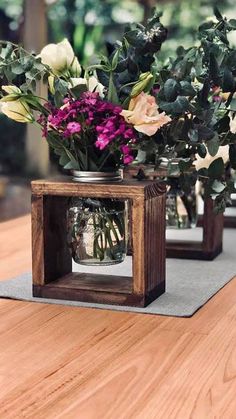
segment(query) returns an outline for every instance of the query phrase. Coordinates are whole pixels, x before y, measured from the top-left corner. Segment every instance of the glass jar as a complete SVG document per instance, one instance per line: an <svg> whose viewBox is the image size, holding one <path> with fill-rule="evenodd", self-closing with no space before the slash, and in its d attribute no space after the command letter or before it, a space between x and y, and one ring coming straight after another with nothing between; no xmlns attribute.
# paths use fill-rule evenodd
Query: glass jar
<svg viewBox="0 0 236 419"><path fill-rule="evenodd" d="M110 199L76 198L71 198L69 204L67 215L67 241L74 261L79 264L88 265L111 265L121 263L125 258L127 251L127 234L128 230L127 207L127 200Z"/></svg>
<svg viewBox="0 0 236 419"><path fill-rule="evenodd" d="M191 187L189 193L184 192L179 185L179 181L178 177L168 177L168 184L166 202L166 228L172 228L183 229L196 227L197 221L197 198L195 185Z"/></svg>

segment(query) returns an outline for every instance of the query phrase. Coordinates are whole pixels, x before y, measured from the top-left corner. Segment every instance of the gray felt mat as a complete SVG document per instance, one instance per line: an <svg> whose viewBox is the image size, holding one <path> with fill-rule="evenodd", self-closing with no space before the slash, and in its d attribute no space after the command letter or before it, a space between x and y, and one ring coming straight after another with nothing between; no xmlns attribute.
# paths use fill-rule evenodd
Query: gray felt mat
<svg viewBox="0 0 236 419"><path fill-rule="evenodd" d="M215 294L236 275L236 229L226 229L224 233L224 252L213 261L202 261L167 259L167 292L145 308L135 308L87 303L57 300L33 298L31 288L31 274L27 273L10 280L4 281L0 281L0 297L22 300L84 307L101 308L106 309L144 313L184 317L190 317L201 307ZM180 232L168 231L168 238L179 238L180 233L183 239L189 239L198 240L202 234L200 228ZM127 276L131 275L131 258L127 257L125 262L115 267L117 275L123 275ZM90 269L77 265L74 270L93 272L98 272L98 268ZM100 273L114 274L114 266L100 269Z"/></svg>

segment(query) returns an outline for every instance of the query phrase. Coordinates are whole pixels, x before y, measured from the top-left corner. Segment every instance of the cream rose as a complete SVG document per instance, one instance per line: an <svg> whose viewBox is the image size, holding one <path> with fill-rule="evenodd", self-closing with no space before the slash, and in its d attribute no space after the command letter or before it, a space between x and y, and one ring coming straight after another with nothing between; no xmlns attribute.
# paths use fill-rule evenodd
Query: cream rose
<svg viewBox="0 0 236 419"><path fill-rule="evenodd" d="M90 76L88 79L84 78L71 78L71 86L72 88L77 86L79 85L83 85L87 86L87 89L92 92L98 92L100 97L103 98L104 96L104 92L103 94L104 88L104 87L98 80L95 76Z"/></svg>
<svg viewBox="0 0 236 419"><path fill-rule="evenodd" d="M67 39L64 40L57 44L49 44L44 47L39 55L41 57L42 63L48 65L52 70L56 74L61 73L67 69L71 69L72 73L76 75L80 75L81 71L81 67L75 55L71 45Z"/></svg>
<svg viewBox="0 0 236 419"><path fill-rule="evenodd" d="M164 125L171 121L171 118L164 113L166 112L159 113L157 105L154 97L143 92L137 96L131 99L128 110L124 110L120 113L125 119L129 123L133 125L136 130L149 136L153 135Z"/></svg>
<svg viewBox="0 0 236 419"><path fill-rule="evenodd" d="M9 118L16 121L17 122L25 123L26 122L33 122L34 118L31 112L29 107L25 102L18 99L19 100L5 102L1 102L1 112L7 116Z"/></svg>
<svg viewBox="0 0 236 419"><path fill-rule="evenodd" d="M211 163L215 160L221 157L223 160L224 164L226 164L228 162L229 158L229 145L224 145L226 146L220 146L218 151L216 155L214 157L210 155L211 154L207 151L205 158L202 158L198 155L194 156L196 157L196 159L193 163L194 167L195 165L196 170L200 170L200 169L204 168L208 169Z"/></svg>

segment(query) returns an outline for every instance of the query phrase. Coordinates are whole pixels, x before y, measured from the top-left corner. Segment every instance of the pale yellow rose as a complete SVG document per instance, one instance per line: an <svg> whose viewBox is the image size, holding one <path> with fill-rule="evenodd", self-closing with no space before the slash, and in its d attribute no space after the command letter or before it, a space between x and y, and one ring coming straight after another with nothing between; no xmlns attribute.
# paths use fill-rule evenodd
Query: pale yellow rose
<svg viewBox="0 0 236 419"><path fill-rule="evenodd" d="M194 167L195 165L196 170L200 170L200 169L204 168L208 169L211 163L215 160L221 157L223 160L224 164L226 164L228 162L229 158L229 145L224 145L226 146L220 146L218 151L216 155L214 157L210 155L210 154L207 149L207 153L205 157L203 158L196 154L196 159L193 163Z"/></svg>
<svg viewBox="0 0 236 419"><path fill-rule="evenodd" d="M143 92L137 96L131 99L128 110L123 110L121 114L125 119L129 123L133 125L136 130L149 136L153 135L164 125L171 121L171 118L163 112L159 113L157 105L154 97Z"/></svg>
<svg viewBox="0 0 236 419"><path fill-rule="evenodd" d="M1 105L1 112L7 116L9 118L18 122L24 123L27 122L33 122L34 118L31 112L29 107L25 102L18 99L18 100L6 102L2 102Z"/></svg>
<svg viewBox="0 0 236 419"><path fill-rule="evenodd" d="M65 39L57 44L52 44L54 43L49 44L44 47L39 55L41 58L42 63L48 65L52 70L55 74L62 73L67 69L71 69L72 73L76 75L80 75L81 71L81 67L75 55L71 45L67 39Z"/></svg>
<svg viewBox="0 0 236 419"><path fill-rule="evenodd" d="M104 92L103 94L104 88L104 87L98 80L95 76L90 76L88 79L84 78L71 78L70 81L70 87L75 87L79 85L83 85L87 86L88 91L95 92L99 93L99 95L102 99L104 96Z"/></svg>

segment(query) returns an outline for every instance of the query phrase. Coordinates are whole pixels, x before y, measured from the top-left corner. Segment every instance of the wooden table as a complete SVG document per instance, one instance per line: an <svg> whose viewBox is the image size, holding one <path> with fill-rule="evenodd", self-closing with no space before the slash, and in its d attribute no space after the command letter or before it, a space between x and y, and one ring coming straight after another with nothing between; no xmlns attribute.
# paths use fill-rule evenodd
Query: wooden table
<svg viewBox="0 0 236 419"><path fill-rule="evenodd" d="M171 418L186 419L206 419L211 418L228 419L235 418L236 404L236 279L231 282L190 319L89 309L7 300L0 300L1 323L0 330L0 417L4 419L26 418L133 419L167 419ZM0 224L0 279L5 279L30 270L31 263L30 248L30 218L28 216Z"/></svg>

